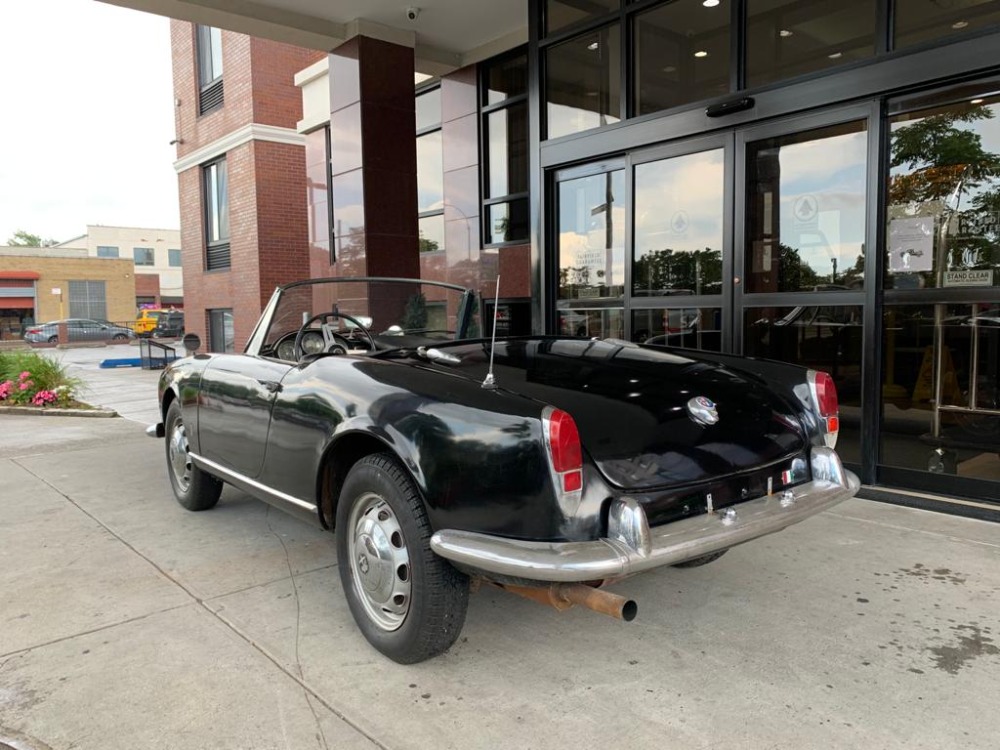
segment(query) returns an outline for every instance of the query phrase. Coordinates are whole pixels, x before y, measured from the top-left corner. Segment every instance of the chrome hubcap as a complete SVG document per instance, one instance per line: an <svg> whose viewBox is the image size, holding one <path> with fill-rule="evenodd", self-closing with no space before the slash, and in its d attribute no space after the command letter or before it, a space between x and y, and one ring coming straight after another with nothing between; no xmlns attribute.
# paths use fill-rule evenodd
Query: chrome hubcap
<svg viewBox="0 0 1000 750"><path fill-rule="evenodd" d="M384 631L394 631L402 625L410 605L411 590L409 557L399 522L389 505L379 496L373 493L366 493L355 503L350 516L348 528L349 559L355 590L370 619Z"/></svg>
<svg viewBox="0 0 1000 750"><path fill-rule="evenodd" d="M190 484L192 465L189 453L189 446L183 421L177 420L173 426L168 445L168 461L176 483L182 491L186 491Z"/></svg>

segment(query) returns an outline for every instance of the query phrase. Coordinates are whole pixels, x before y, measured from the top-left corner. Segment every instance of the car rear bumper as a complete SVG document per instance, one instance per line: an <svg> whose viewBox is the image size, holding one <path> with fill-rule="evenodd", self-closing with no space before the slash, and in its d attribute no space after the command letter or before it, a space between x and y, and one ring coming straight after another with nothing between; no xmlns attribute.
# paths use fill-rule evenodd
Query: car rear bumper
<svg viewBox="0 0 1000 750"><path fill-rule="evenodd" d="M650 528L641 507L631 498L616 498L609 509L609 536L597 540L578 542L541 542L517 540L460 530L440 530L431 537L431 547L435 553L457 564L490 574L548 582L576 582L619 578L657 567L684 562L784 529L855 495L860 486L858 477L843 468L838 456L831 448L814 447L812 453L812 481L777 494L748 501L721 510Z"/></svg>

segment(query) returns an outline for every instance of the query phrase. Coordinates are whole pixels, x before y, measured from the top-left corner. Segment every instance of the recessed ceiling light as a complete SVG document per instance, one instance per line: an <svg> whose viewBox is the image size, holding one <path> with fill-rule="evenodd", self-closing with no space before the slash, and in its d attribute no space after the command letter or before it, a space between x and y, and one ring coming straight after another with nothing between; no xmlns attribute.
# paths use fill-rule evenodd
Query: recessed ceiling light
<svg viewBox="0 0 1000 750"><path fill-rule="evenodd" d="M790 30L786 29L781 29L779 32L780 37L786 38L792 36L793 34L794 33Z"/></svg>
<svg viewBox="0 0 1000 750"><path fill-rule="evenodd" d="M588 43L587 49L591 51L596 51L599 47L599 42L595 41L589 44Z"/></svg>
<svg viewBox="0 0 1000 750"><path fill-rule="evenodd" d="M843 56L841 52L836 52L829 55L828 56L829 59L838 59Z"/></svg>
<svg viewBox="0 0 1000 750"><path fill-rule="evenodd" d="M718 6L720 4L720 0L703 0L703 6L709 8Z"/></svg>
<svg viewBox="0 0 1000 750"><path fill-rule="evenodd" d="M977 98L970 100L970 103L974 105L978 105L983 103L984 99L980 98Z"/></svg>
<svg viewBox="0 0 1000 750"><path fill-rule="evenodd" d="M666 66L662 68L662 72L667 73L673 73L677 71L677 68L674 66Z"/></svg>
<svg viewBox="0 0 1000 750"><path fill-rule="evenodd" d="M963 20L958 20L950 26L954 29L959 30L967 27L969 24L968 22Z"/></svg>
<svg viewBox="0 0 1000 750"><path fill-rule="evenodd" d="M708 56L708 52L704 50L699 50L694 53L695 58L703 58Z"/></svg>

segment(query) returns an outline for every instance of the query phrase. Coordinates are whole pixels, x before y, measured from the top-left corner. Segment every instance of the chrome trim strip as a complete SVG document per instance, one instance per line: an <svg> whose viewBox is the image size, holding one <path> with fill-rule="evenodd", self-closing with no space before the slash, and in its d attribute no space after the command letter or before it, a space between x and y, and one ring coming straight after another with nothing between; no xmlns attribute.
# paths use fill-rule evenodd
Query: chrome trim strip
<svg viewBox="0 0 1000 750"><path fill-rule="evenodd" d="M266 495L275 500L312 512L318 511L316 505L291 496L267 486L195 453L191 452L190 456L196 465L223 480L233 484L249 492Z"/></svg>
<svg viewBox="0 0 1000 750"><path fill-rule="evenodd" d="M615 537L581 542L542 542L518 540L459 530L440 530L431 537L431 548L435 553L454 562L488 573L549 582L577 582L624 577L650 569L686 561L784 529L855 495L860 487L859 479L841 466L836 454L828 449L814 448L818 464L823 464L820 477L791 489L791 497L768 496L738 504L735 514L704 514L645 530L645 515L637 505L630 505L628 499L617 501L623 505L622 512L613 514ZM841 483L821 477L825 473L829 477L840 477Z"/></svg>

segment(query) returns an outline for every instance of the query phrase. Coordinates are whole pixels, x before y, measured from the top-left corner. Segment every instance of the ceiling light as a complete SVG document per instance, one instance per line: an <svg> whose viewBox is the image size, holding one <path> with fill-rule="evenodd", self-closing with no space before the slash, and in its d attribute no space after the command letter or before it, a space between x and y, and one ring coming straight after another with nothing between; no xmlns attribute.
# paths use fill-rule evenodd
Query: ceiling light
<svg viewBox="0 0 1000 750"><path fill-rule="evenodd" d="M694 56L697 58L703 58L708 56L708 52L704 50L700 50L696 52L695 51Z"/></svg>
<svg viewBox="0 0 1000 750"><path fill-rule="evenodd" d="M969 24L968 22L963 20L959 20L952 24L951 27L956 30L965 29Z"/></svg>
<svg viewBox="0 0 1000 750"><path fill-rule="evenodd" d="M828 56L829 59L838 59L843 56L841 52L836 52L829 55Z"/></svg>
<svg viewBox="0 0 1000 750"><path fill-rule="evenodd" d="M970 103L974 105L978 105L983 103L985 99L981 98L975 98L971 100L970 99Z"/></svg>
<svg viewBox="0 0 1000 750"><path fill-rule="evenodd" d="M720 4L720 0L703 0L703 6L709 8L718 6Z"/></svg>
<svg viewBox="0 0 1000 750"><path fill-rule="evenodd" d="M589 44L588 43L587 49L591 51L596 51L599 47L599 42L595 41Z"/></svg>
<svg viewBox="0 0 1000 750"><path fill-rule="evenodd" d="M792 36L793 34L794 33L790 30L786 29L781 29L779 32L780 37L786 38Z"/></svg>
<svg viewBox="0 0 1000 750"><path fill-rule="evenodd" d="M677 71L677 67L671 65L670 66L666 66L662 68L662 72L667 73L673 73Z"/></svg>

